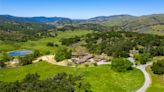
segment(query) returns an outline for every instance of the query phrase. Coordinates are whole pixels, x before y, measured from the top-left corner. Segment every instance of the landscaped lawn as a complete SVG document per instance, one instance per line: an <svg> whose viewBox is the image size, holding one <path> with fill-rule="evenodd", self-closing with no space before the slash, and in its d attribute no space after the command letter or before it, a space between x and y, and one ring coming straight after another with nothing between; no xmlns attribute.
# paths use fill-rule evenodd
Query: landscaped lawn
<svg viewBox="0 0 164 92"><path fill-rule="evenodd" d="M150 76L151 74L152 83L150 87L148 88L147 92L164 92L164 75L159 75L153 74L153 72L151 70L150 66L145 69L149 72Z"/></svg>
<svg viewBox="0 0 164 92"><path fill-rule="evenodd" d="M142 86L144 79L142 72L137 69L132 70L127 72L121 73L116 72L110 69L111 68L110 65L104 65L95 67L81 68L78 69L74 68L58 66L54 65L44 62L38 62L40 63L30 64L32 65L23 66L15 68L7 69L0 69L0 81L4 81L9 82L23 79L27 73L38 73L41 77L39 78L44 79L45 79L53 76L60 72L75 73L80 73L84 74L84 78L88 81L89 81L92 87L93 91L94 92L129 92L133 91Z"/></svg>

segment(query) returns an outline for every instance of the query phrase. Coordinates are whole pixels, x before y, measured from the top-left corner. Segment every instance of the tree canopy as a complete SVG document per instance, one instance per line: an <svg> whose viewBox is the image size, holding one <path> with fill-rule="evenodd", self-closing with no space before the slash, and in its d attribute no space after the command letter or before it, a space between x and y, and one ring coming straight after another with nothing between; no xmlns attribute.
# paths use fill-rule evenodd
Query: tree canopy
<svg viewBox="0 0 164 92"><path fill-rule="evenodd" d="M24 79L20 81L10 82L11 83L4 82L0 82L0 86L1 92L91 92L91 85L86 81L84 79L82 75L77 75L62 73L60 73L55 76L51 78L49 78L45 80L40 80L39 77L40 77L37 73L35 74L27 74L25 78Z"/></svg>
<svg viewBox="0 0 164 92"><path fill-rule="evenodd" d="M110 65L112 65L112 69L115 70L119 72L124 72L128 70L131 70L132 69L132 65L133 65L130 61L124 58L115 58L112 60L112 64Z"/></svg>
<svg viewBox="0 0 164 92"><path fill-rule="evenodd" d="M141 63L142 64L146 64L146 61L147 63L150 59L150 54L148 53L142 53L144 54L135 55L135 59Z"/></svg>
<svg viewBox="0 0 164 92"><path fill-rule="evenodd" d="M151 68L153 72L153 73L158 74L164 74L164 59L160 60L156 61L158 62L153 63L153 66Z"/></svg>
<svg viewBox="0 0 164 92"><path fill-rule="evenodd" d="M57 49L55 56L55 60L58 62L66 59L70 59L72 55L72 51L68 49L65 47L61 47Z"/></svg>

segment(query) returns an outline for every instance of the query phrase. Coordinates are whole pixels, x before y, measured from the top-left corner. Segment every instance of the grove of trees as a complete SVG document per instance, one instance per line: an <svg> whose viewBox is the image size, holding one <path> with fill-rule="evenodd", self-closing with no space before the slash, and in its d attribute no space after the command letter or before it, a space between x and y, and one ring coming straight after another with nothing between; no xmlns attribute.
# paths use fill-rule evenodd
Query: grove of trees
<svg viewBox="0 0 164 92"><path fill-rule="evenodd" d="M146 53L142 53L144 54L135 55L135 59L141 63L142 64L146 64L146 61L147 63L150 59L150 54Z"/></svg>
<svg viewBox="0 0 164 92"><path fill-rule="evenodd" d="M118 32L112 31L106 32L95 32L87 35L80 38L77 37L73 38L68 38L61 40L62 44L67 46L71 45L80 41L85 41L85 43L81 46L85 46L89 51L90 52L96 54L100 54L104 53L108 55L108 56L117 57L125 57L125 58L129 57L129 52L134 49L138 50L141 55L145 56L145 58L155 56L163 56L164 54L164 36L153 35L149 34L142 34L133 32L119 31ZM144 64L145 62L145 60L144 60L140 62ZM145 55L143 54L146 53Z"/></svg>
<svg viewBox="0 0 164 92"><path fill-rule="evenodd" d="M64 38L59 41L63 44L62 45L70 46L69 45L79 42L81 40L80 37L76 36L72 38Z"/></svg>
<svg viewBox="0 0 164 92"><path fill-rule="evenodd" d="M25 56L18 57L19 61L20 66L21 65L25 65L32 64L32 61L41 55L40 51L39 50L35 50L33 53Z"/></svg>
<svg viewBox="0 0 164 92"><path fill-rule="evenodd" d="M77 75L62 73L60 73L55 76L51 78L49 78L45 80L40 80L39 78L41 77L36 73L34 74L27 74L25 78L24 79L20 81L10 82L0 82L0 86L1 92L91 92L91 85L86 81L84 79L82 75Z"/></svg>
<svg viewBox="0 0 164 92"><path fill-rule="evenodd" d="M4 62L0 60L0 69L6 66Z"/></svg>
<svg viewBox="0 0 164 92"><path fill-rule="evenodd" d="M52 29L56 30L56 27L51 25L35 23L20 23L8 21L1 22L0 20L0 40L7 42L7 41L18 42L25 42L29 40L36 40L40 38L47 37L53 37L53 35L51 35L51 34L48 30Z"/></svg>
<svg viewBox="0 0 164 92"><path fill-rule="evenodd" d="M152 67L151 68L153 72L153 73L158 74L164 74L164 59L160 60L156 61L158 62L154 62Z"/></svg>
<svg viewBox="0 0 164 92"><path fill-rule="evenodd" d="M121 72L126 72L128 70L132 70L132 65L133 65L130 61L125 58L114 58L112 61L111 67L112 66L111 68L116 71Z"/></svg>
<svg viewBox="0 0 164 92"><path fill-rule="evenodd" d="M24 65L32 64L32 62L34 58L35 57L31 54L23 57L18 57L19 61L19 65L25 66Z"/></svg>
<svg viewBox="0 0 164 92"><path fill-rule="evenodd" d="M72 51L68 49L65 47L59 47L61 48L57 49L55 56L55 60L58 62L66 59L70 59L72 55Z"/></svg>
<svg viewBox="0 0 164 92"><path fill-rule="evenodd" d="M4 62L5 62L9 61L13 59L13 57L8 55L7 53L2 53L1 61Z"/></svg>

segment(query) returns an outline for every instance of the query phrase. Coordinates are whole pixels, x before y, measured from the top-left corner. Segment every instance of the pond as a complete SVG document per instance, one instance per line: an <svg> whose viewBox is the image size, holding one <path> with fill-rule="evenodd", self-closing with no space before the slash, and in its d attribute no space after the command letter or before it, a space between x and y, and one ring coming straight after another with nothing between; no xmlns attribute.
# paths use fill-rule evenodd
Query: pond
<svg viewBox="0 0 164 92"><path fill-rule="evenodd" d="M8 52L8 55L11 56L15 57L18 56L24 56L34 53L30 50L15 50L17 51L12 51Z"/></svg>

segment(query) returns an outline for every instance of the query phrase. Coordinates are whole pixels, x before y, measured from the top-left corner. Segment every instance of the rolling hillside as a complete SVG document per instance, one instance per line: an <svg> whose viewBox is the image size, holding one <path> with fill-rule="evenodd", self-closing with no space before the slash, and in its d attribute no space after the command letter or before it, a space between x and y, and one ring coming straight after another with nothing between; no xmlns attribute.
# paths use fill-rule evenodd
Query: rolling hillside
<svg viewBox="0 0 164 92"><path fill-rule="evenodd" d="M150 32L157 33L163 33L164 27L163 28L164 24L164 14L152 14L154 15L149 15L137 17L131 19L123 20L124 21L120 20L114 21L114 22L109 20L109 21L102 22L103 24L107 26L116 25L124 28L125 31L132 31L137 32L152 33Z"/></svg>
<svg viewBox="0 0 164 92"><path fill-rule="evenodd" d="M115 26L119 27L125 31L129 31L145 33L162 34L164 33L164 14L153 14L151 15L138 16L126 15L122 15L104 16L100 16L88 19L82 19L84 20L76 19L72 19L60 17L16 17L8 15L0 15L0 23L6 21L12 22L27 23L43 23L57 26L72 25L86 25L91 23L96 24L100 24L109 28Z"/></svg>

